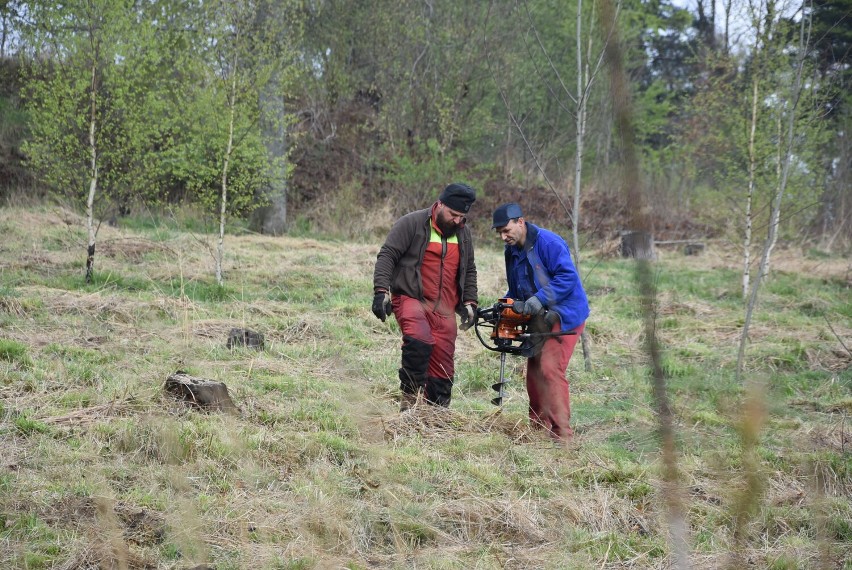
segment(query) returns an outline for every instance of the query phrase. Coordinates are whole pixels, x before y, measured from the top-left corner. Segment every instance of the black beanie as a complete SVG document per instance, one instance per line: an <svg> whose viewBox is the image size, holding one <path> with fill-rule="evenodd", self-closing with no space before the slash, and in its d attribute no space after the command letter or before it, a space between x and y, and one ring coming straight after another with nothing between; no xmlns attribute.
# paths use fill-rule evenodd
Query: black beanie
<svg viewBox="0 0 852 570"><path fill-rule="evenodd" d="M476 198L474 190L468 185L461 183L452 183L447 186L440 195L439 200L449 208L457 212L468 213Z"/></svg>

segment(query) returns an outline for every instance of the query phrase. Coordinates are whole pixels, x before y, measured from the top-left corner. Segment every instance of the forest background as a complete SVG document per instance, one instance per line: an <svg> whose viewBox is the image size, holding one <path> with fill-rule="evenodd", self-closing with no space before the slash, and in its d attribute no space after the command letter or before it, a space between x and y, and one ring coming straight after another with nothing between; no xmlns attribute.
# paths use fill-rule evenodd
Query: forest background
<svg viewBox="0 0 852 570"><path fill-rule="evenodd" d="M0 194L5 200L51 196L80 209L89 206L97 219L114 221L143 208L195 204L213 229L228 216L251 220L251 229L265 233L316 232L344 237L380 236L398 214L430 203L448 180L464 180L478 189L483 217L499 202L517 198L532 218L567 234L577 229L586 239L607 238L629 226L629 208L623 196L626 144L617 115L612 79L606 68L606 48L618 45L627 82L640 185L653 207L651 229L657 239L725 238L746 249L752 247L751 228L767 234L775 196L781 198L780 237L828 250L847 247L852 228L850 197L849 92L850 6L848 1L696 3L683 8L667 1L621 2L605 14L596 2L250 2L189 4L169 1L125 2L95 0L65 3L8 1L0 7L2 80L0 136Z"/></svg>
<svg viewBox="0 0 852 570"><path fill-rule="evenodd" d="M699 567L850 568L852 466L848 444L851 241L849 49L852 41L849 0L810 2L512 2L158 1L3 2L0 6L0 229L0 312L4 470L0 476L0 564L17 567L432 568ZM471 338L460 337L459 393L447 415L394 413L398 334L369 316L370 271L378 244L398 215L431 204L448 181L467 181L479 194L469 220L477 239L483 303L502 292L499 245L488 229L493 206L519 200L530 219L566 235L596 308L581 357L571 362L579 445L555 450L527 429L521 397L496 416L486 403L496 364ZM230 382L241 416L230 418L188 410L162 394L162 379L179 368ZM250 324L268 333L264 351L234 350L220 339L231 326ZM620 237L648 235L658 251L632 264L617 257Z"/></svg>

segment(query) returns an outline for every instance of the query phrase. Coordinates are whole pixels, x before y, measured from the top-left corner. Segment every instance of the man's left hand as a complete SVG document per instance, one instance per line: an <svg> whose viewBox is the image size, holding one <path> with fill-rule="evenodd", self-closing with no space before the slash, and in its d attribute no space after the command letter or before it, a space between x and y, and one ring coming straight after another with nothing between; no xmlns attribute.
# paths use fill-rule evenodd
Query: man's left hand
<svg viewBox="0 0 852 570"><path fill-rule="evenodd" d="M460 315L461 319L459 327L460 330L465 331L469 329L473 325L475 321L476 311L476 306L471 303L465 305Z"/></svg>

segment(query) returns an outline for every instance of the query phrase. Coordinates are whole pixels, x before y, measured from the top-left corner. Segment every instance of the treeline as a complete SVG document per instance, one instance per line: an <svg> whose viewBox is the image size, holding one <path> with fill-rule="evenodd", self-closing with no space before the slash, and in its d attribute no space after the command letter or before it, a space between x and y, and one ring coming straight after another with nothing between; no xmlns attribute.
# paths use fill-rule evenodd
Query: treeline
<svg viewBox="0 0 852 570"><path fill-rule="evenodd" d="M721 14L713 1L701 0L686 10L667 0L581 1L475 1L219 0L191 3L174 0L40 0L36 2L9 1L0 6L3 72L0 178L5 198L22 191L56 194L98 219L120 216L142 206L194 203L220 225L220 237L232 216L248 218L257 232L280 233L296 227L353 234L433 199L446 181L463 178L481 189L483 208L517 197L537 216L558 227L603 235L624 224L621 173L625 134L614 119L613 90L606 72L606 48L618 36L629 81L634 141L641 165L640 185L652 204L655 235L671 238L713 234L729 236L747 247L776 220L781 238L803 237L826 249L848 246L852 228L852 181L850 177L850 0L822 0L799 3L732 1Z"/></svg>

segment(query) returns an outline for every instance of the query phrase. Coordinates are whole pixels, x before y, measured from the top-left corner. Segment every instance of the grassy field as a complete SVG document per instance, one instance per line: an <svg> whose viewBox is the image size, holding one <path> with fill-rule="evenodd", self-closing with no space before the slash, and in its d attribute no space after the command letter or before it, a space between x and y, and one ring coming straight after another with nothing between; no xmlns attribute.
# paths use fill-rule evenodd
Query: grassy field
<svg viewBox="0 0 852 570"><path fill-rule="evenodd" d="M215 286L208 237L182 231L167 221L140 221L132 229L101 228L94 285L83 284L85 236L80 218L61 209L0 209L0 567L5 568L426 569L514 569L667 568L672 560L660 480L659 446L631 262L589 249L581 269L594 313L588 323L593 369L586 373L579 348L570 366L575 440L568 448L557 447L527 427L522 358L509 357L510 399L500 414L490 402L500 356L483 348L471 330L459 337L455 395L450 411L396 412L400 337L395 321L381 323L370 314L372 268L379 244L247 235L226 237L225 287ZM743 382L733 375L744 312L739 293L739 260L733 251L712 243L700 257L665 251L654 265L658 290L657 323L677 429L680 489L687 515L690 561L694 568L852 569L852 269L849 261L813 253L777 250L752 328ZM210 413L189 409L162 390L167 376L178 371L226 383L239 413ZM490 305L504 290L501 255L495 239L477 249L481 303ZM230 328L246 327L265 335L265 349L225 348Z"/></svg>

